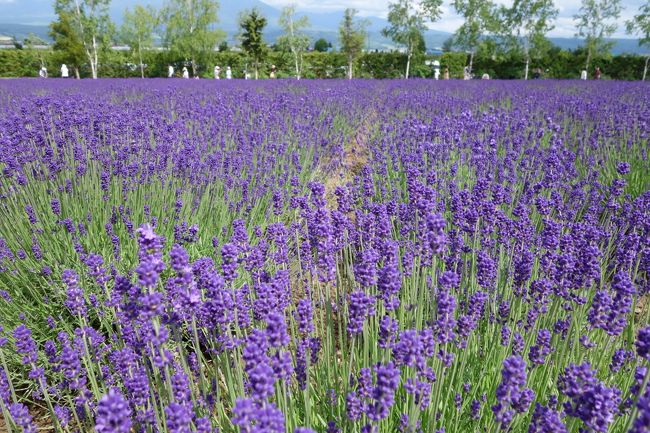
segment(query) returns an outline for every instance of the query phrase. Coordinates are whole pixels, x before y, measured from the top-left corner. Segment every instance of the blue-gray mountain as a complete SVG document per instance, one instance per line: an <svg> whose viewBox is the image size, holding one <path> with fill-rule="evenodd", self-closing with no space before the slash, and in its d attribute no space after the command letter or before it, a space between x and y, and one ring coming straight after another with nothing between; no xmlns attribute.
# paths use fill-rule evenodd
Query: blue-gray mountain
<svg viewBox="0 0 650 433"><path fill-rule="evenodd" d="M0 2L0 35L12 36L19 40L24 39L30 32L48 41L48 24L55 18L51 0L30 0L29 2L16 0L11 2ZM280 15L280 10L259 0L220 1L219 20L218 26L227 32L230 42L234 43L238 29L237 25L239 14L244 10L256 7L266 16L269 22L265 32L266 40L272 44L281 32L277 22ZM322 37L336 45L338 34L338 27L344 11L326 13L303 12L309 17L311 27L308 34L315 40ZM388 39L382 37L380 33L387 23L385 19L377 17L368 17L369 25L369 35L368 48L381 50L394 48L394 44ZM615 44L612 50L613 54L646 52L638 47L638 41L634 39L614 39ZM424 37L428 49L438 49L451 34L443 31L429 30ZM122 19L122 14L127 7L132 7L134 2L130 0L112 0L110 8L111 18L119 24ZM565 49L574 49L581 45L581 40L572 38L550 38L553 43ZM139 0L138 3L149 4L158 8L162 6L164 0Z"/></svg>

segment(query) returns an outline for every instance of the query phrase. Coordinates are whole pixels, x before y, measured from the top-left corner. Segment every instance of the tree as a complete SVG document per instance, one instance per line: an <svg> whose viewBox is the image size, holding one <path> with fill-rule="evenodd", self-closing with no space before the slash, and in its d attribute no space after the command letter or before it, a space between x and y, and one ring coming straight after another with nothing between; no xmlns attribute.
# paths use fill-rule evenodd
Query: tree
<svg viewBox="0 0 650 433"><path fill-rule="evenodd" d="M347 8L344 13L343 19L339 28L340 51L346 55L348 65L347 70L348 79L352 79L353 75L353 67L355 62L361 54L366 42L367 35L366 28L368 24L368 20L359 20L355 21L355 15L359 12L351 8Z"/></svg>
<svg viewBox="0 0 650 433"><path fill-rule="evenodd" d="M42 39L33 33L30 32L24 39L22 45L14 36L14 46L18 49L23 49L23 46L28 49L32 49L35 46L42 46L47 45L47 42ZM41 66L45 66L45 60L43 55L42 50L36 50L37 56L41 65Z"/></svg>
<svg viewBox="0 0 650 433"><path fill-rule="evenodd" d="M76 33L76 37L81 41L86 56L90 65L92 78L96 79L98 75L99 59L99 52L110 44L110 39L114 31L114 27L108 15L108 6L111 0L55 0L55 12L58 16L60 22L62 15L66 15L72 30Z"/></svg>
<svg viewBox="0 0 650 433"><path fill-rule="evenodd" d="M284 29L284 34L278 38L278 43L283 49L287 49L293 54L296 78L300 79L302 74L303 64L303 54L307 49L309 45L309 38L302 30L310 25L306 15L296 19L296 4L291 4L283 8L279 20L279 25Z"/></svg>
<svg viewBox="0 0 650 433"><path fill-rule="evenodd" d="M131 13L127 7L124 13L123 23L120 32L122 40L130 47L132 52L136 55L140 66L141 77L144 78L143 51L153 47L153 33L157 23L156 11L151 7L144 7L140 5L136 5Z"/></svg>
<svg viewBox="0 0 650 433"><path fill-rule="evenodd" d="M474 58L482 36L489 30L493 21L494 9L494 4L488 0L453 0L452 4L457 13L464 18L464 22L453 35L451 44L469 52L470 56L469 63L469 71L472 72Z"/></svg>
<svg viewBox="0 0 650 433"><path fill-rule="evenodd" d="M239 22L239 26L241 30L239 37L243 48L252 61L255 79L259 78L259 67L262 59L266 51L266 44L264 43L262 31L267 24L267 19L255 8L250 11L245 11L240 15Z"/></svg>
<svg viewBox="0 0 650 433"><path fill-rule="evenodd" d="M545 35L555 27L550 23L558 16L558 11L554 5L553 0L515 0L510 8L502 7L501 12L504 38L512 48L523 53L525 61L524 80L528 78L531 55L538 60L550 47Z"/></svg>
<svg viewBox="0 0 650 433"><path fill-rule="evenodd" d="M632 20L626 22L626 30L628 34L635 34L640 36L639 42L639 46L644 46L650 49L650 2L647 2L639 8L639 14L635 15ZM648 65L650 58L650 50L646 55L642 80L645 81L647 75Z"/></svg>
<svg viewBox="0 0 650 433"><path fill-rule="evenodd" d="M385 37L389 37L396 43L405 47L407 56L407 60L405 78L408 80L411 60L417 48L422 45L421 42L423 38L422 34L426 29L426 22L434 22L440 17L442 0L398 0L394 3L389 3L389 11L388 18L389 26L383 29L382 33Z"/></svg>
<svg viewBox="0 0 650 433"><path fill-rule="evenodd" d="M582 0L581 8L574 18L577 22L577 27L578 31L575 35L585 39L585 48L587 55L585 69L589 70L590 63L593 57L599 54L608 53L614 43L605 41L605 39L613 34L617 28L616 22L609 22L619 18L621 10L620 0Z"/></svg>
<svg viewBox="0 0 650 433"><path fill-rule="evenodd" d="M225 36L224 32L214 28L218 18L219 3L215 0L169 0L163 10L163 17L165 29L164 44L174 55L182 57L190 61L193 76L196 76L199 62L207 62L209 55Z"/></svg>
<svg viewBox="0 0 650 433"><path fill-rule="evenodd" d="M321 52L327 52L331 45L328 41L323 38L321 38L314 42L314 51Z"/></svg>
<svg viewBox="0 0 650 433"><path fill-rule="evenodd" d="M73 18L68 12L60 11L58 14L58 20L50 24L49 36L54 40L53 49L58 62L67 64L74 71L76 79L80 79L80 68L86 57L86 52L82 41L78 33L73 24Z"/></svg>

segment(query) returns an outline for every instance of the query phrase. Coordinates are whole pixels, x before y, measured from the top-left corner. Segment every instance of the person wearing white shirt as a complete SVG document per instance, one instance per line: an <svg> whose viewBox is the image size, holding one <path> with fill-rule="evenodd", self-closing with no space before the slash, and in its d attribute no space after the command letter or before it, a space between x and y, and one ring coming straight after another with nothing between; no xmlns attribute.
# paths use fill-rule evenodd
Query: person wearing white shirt
<svg viewBox="0 0 650 433"><path fill-rule="evenodd" d="M174 74L174 67L172 65L168 65L168 78L172 78Z"/></svg>
<svg viewBox="0 0 650 433"><path fill-rule="evenodd" d="M219 78L220 80L220 65L219 67L218 65L214 67L214 78L218 80Z"/></svg>
<svg viewBox="0 0 650 433"><path fill-rule="evenodd" d="M62 64L61 67L61 77L64 78L68 78L69 76L69 72L67 66L64 64Z"/></svg>
<svg viewBox="0 0 650 433"><path fill-rule="evenodd" d="M182 75L184 79L188 79L189 77L189 73L187 67L183 67L182 71Z"/></svg>
<svg viewBox="0 0 650 433"><path fill-rule="evenodd" d="M226 69L226 79L232 79L232 71L229 65Z"/></svg>

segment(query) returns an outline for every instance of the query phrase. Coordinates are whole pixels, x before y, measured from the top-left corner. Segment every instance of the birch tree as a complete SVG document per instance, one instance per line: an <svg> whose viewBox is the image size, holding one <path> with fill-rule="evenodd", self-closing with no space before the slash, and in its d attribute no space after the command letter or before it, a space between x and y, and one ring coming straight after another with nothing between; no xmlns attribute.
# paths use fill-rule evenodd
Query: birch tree
<svg viewBox="0 0 650 433"><path fill-rule="evenodd" d="M348 79L352 79L354 63L358 58L362 51L366 42L367 36L366 28L368 24L368 20L355 20L355 15L359 12L351 8L347 8L344 13L343 19L340 25L339 29L340 51L346 55L348 66Z"/></svg>
<svg viewBox="0 0 650 433"><path fill-rule="evenodd" d="M141 78L144 78L144 74L143 51L153 47L153 33L157 23L156 11L151 7L144 7L140 5L136 5L131 13L127 7L124 13L123 23L120 32L122 40L130 47L133 54L137 56L141 74Z"/></svg>
<svg viewBox="0 0 650 433"><path fill-rule="evenodd" d="M464 22L457 30L452 37L453 45L468 51L470 55L469 64L470 73L472 73L473 65L473 60L479 45L482 36L489 31L494 11L494 3L489 0L453 0L452 5L458 14L464 18Z"/></svg>
<svg viewBox="0 0 650 433"><path fill-rule="evenodd" d="M287 49L293 54L296 78L300 79L302 75L303 65L303 54L309 46L310 38L304 33L304 29L309 26L309 21L306 16L296 17L296 4L291 4L283 8L279 20L279 24L285 33L278 38L278 44L285 49Z"/></svg>
<svg viewBox="0 0 650 433"><path fill-rule="evenodd" d="M590 62L596 54L607 53L611 49L612 43L605 40L613 34L617 28L616 20L619 18L621 10L620 0L583 0L578 14L573 17L577 24L577 31L576 36L584 38L587 55L584 69L589 70Z"/></svg>
<svg viewBox="0 0 650 433"><path fill-rule="evenodd" d="M644 65L642 80L645 81L647 75L648 65L650 58L650 1L647 2L639 8L639 13L633 17L634 18L626 23L626 29L628 34L635 34L640 37L639 42L639 46L645 47L649 50L646 54L646 59Z"/></svg>
<svg viewBox="0 0 650 433"><path fill-rule="evenodd" d="M90 64L92 79L98 78L99 58L99 54L102 48L110 44L110 38L114 31L114 27L108 15L108 7L111 0L55 0L55 12L59 17L60 21L64 15L69 21L71 26L77 35L83 46L84 52Z"/></svg>
<svg viewBox="0 0 650 433"><path fill-rule="evenodd" d="M169 0L163 10L163 22L165 29L164 45L175 55L183 57L190 61L193 76L196 76L199 63L207 60L210 54L225 36L223 31L216 29L216 24L218 20L218 14L219 3L214 0Z"/></svg>
<svg viewBox="0 0 650 433"><path fill-rule="evenodd" d="M553 0L515 0L510 8L503 8L502 13L505 30L505 38L510 42L510 46L523 53L525 62L524 71L524 79L528 80L531 56L540 57L542 53L549 45L545 35L554 28L553 21L558 17L558 11L554 5Z"/></svg>
<svg viewBox="0 0 650 433"><path fill-rule="evenodd" d="M409 78L411 60L416 49L421 45L423 38L423 33L427 28L427 23L431 23L437 21L441 15L441 8L442 0L398 0L389 4L389 11L388 18L389 26L382 30L383 35L390 38L396 43L403 46L406 50L407 60L405 78Z"/></svg>

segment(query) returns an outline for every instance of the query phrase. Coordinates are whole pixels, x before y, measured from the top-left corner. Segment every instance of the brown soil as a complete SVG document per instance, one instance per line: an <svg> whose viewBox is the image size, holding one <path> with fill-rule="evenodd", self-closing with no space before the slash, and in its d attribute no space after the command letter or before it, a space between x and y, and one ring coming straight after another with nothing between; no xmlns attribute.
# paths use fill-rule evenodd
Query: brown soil
<svg viewBox="0 0 650 433"><path fill-rule="evenodd" d="M369 156L368 142L371 136L371 133L378 116L374 109L370 106L354 135L344 148L344 154L343 159L336 169L327 171L323 169L325 176L325 194L328 205L332 208L336 202L335 189L339 186L344 186L352 181L368 162ZM329 165L331 162L328 158L325 165Z"/></svg>

